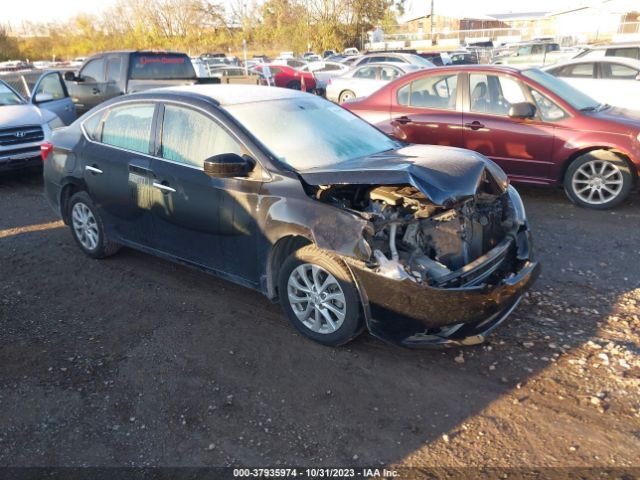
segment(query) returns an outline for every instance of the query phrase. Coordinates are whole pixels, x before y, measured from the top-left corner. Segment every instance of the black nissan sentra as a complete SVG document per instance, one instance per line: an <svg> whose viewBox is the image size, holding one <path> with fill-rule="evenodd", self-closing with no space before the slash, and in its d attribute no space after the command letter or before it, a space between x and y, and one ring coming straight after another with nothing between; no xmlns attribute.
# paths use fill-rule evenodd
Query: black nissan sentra
<svg viewBox="0 0 640 480"><path fill-rule="evenodd" d="M280 302L291 323L304 335L326 345L343 345L365 329L381 339L406 346L450 343L477 344L511 313L540 270L532 257L530 235L522 201L500 168L479 153L455 148L403 144L388 137L353 114L319 97L287 89L237 85L214 85L160 89L124 96L96 107L42 146L46 197L64 220L81 250L94 259L115 254L123 245L196 267L257 290Z"/></svg>

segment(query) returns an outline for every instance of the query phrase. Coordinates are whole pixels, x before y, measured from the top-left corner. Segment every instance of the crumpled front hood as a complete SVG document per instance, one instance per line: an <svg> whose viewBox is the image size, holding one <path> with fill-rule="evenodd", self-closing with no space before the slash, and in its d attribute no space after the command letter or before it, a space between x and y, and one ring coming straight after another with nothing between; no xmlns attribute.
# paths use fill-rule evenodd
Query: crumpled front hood
<svg viewBox="0 0 640 480"><path fill-rule="evenodd" d="M51 112L47 111L43 111L31 104L23 104L21 105L10 105L0 106L0 128L20 127L26 125L40 125L52 119L55 115ZM44 118L46 112L50 118Z"/></svg>
<svg viewBox="0 0 640 480"><path fill-rule="evenodd" d="M468 150L450 147L427 145L412 145L400 149L356 159L321 169L315 169L299 172L302 179L310 185L349 184L389 185L406 184L412 185L425 194L430 201L437 205L445 206L474 196L484 178L492 178L501 191L506 191L508 184L507 176L496 164L481 154Z"/></svg>

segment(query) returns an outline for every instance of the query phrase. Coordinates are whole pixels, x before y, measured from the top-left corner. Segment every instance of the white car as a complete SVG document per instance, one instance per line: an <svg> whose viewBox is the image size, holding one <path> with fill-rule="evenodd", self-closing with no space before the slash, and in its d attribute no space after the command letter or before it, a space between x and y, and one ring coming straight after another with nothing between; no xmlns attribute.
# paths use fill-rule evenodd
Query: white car
<svg viewBox="0 0 640 480"><path fill-rule="evenodd" d="M42 75L34 87L32 96L28 101L8 84L0 79L0 171L19 169L42 165L40 144L49 139L53 130L69 124L76 118L76 111L61 76L58 72L52 71Z"/></svg>
<svg viewBox="0 0 640 480"><path fill-rule="evenodd" d="M332 78L328 81L326 88L326 98L337 103L341 103L361 97L365 97L376 91L391 81L407 73L419 70L422 68L414 64L404 63L384 63L372 64L370 63L353 69L340 76Z"/></svg>
<svg viewBox="0 0 640 480"><path fill-rule="evenodd" d="M316 80L316 89L321 91L325 90L329 79L342 75L351 69L349 66L338 62L322 61L317 61L315 62L311 62L298 69L299 71L306 72L311 72Z"/></svg>
<svg viewBox="0 0 640 480"><path fill-rule="evenodd" d="M602 103L633 110L640 110L640 60L617 57L604 57L599 59L582 58L565 63L551 66L543 69L547 72L563 80Z"/></svg>

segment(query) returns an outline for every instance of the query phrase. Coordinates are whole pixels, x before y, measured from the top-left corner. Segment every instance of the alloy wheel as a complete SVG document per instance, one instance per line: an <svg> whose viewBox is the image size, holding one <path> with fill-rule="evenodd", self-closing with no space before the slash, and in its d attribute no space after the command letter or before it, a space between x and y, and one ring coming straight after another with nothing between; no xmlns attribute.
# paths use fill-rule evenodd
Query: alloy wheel
<svg viewBox="0 0 640 480"><path fill-rule="evenodd" d="M81 202L77 202L72 209L72 225L77 238L83 247L89 250L95 250L99 241L99 234L97 222L92 212L88 206Z"/></svg>
<svg viewBox="0 0 640 480"><path fill-rule="evenodd" d="M614 163L604 160L592 160L582 165L575 172L571 180L574 193L579 199L588 204L597 205L609 202L617 197L621 192L623 188L623 176L621 171Z"/></svg>
<svg viewBox="0 0 640 480"><path fill-rule="evenodd" d="M343 324L346 314L346 299L341 287L335 277L324 269L316 265L306 263L298 266L290 273L287 285L288 300L294 313L300 322L313 332L324 334L329 334L338 330Z"/></svg>

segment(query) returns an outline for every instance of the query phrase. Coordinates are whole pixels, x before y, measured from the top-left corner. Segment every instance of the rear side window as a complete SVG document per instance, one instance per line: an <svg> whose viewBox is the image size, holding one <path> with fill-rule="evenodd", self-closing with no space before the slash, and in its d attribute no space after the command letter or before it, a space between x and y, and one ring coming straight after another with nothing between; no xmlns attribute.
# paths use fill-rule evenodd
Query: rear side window
<svg viewBox="0 0 640 480"><path fill-rule="evenodd" d="M414 81L404 86L398 90L397 97L398 104L412 107L451 110L456 110L457 78L457 74L450 74L446 75L430 75Z"/></svg>
<svg viewBox="0 0 640 480"><path fill-rule="evenodd" d="M130 150L146 154L149 154L152 122L154 111L154 104L139 104L116 107L107 112L102 129L101 141L105 144Z"/></svg>
<svg viewBox="0 0 640 480"><path fill-rule="evenodd" d="M609 48L606 52L606 56L624 57L629 58L636 59L640 59L640 47L626 47L624 48Z"/></svg>
<svg viewBox="0 0 640 480"><path fill-rule="evenodd" d="M602 69L603 78L609 79L628 80L634 80L640 72L637 70L628 66L620 64L606 64L604 63L601 65Z"/></svg>
<svg viewBox="0 0 640 480"><path fill-rule="evenodd" d="M594 63L578 63L580 64L571 65L564 67L557 75L561 77L574 78L594 78Z"/></svg>
<svg viewBox="0 0 640 480"><path fill-rule="evenodd" d="M192 79L196 77L195 71L188 56L181 54L136 53L131 55L130 66L130 79Z"/></svg>
<svg viewBox="0 0 640 480"><path fill-rule="evenodd" d="M218 154L231 153L242 154L241 146L231 135L212 119L196 111L171 105L166 105L164 115L162 133L162 158L191 166L202 168L206 159Z"/></svg>

